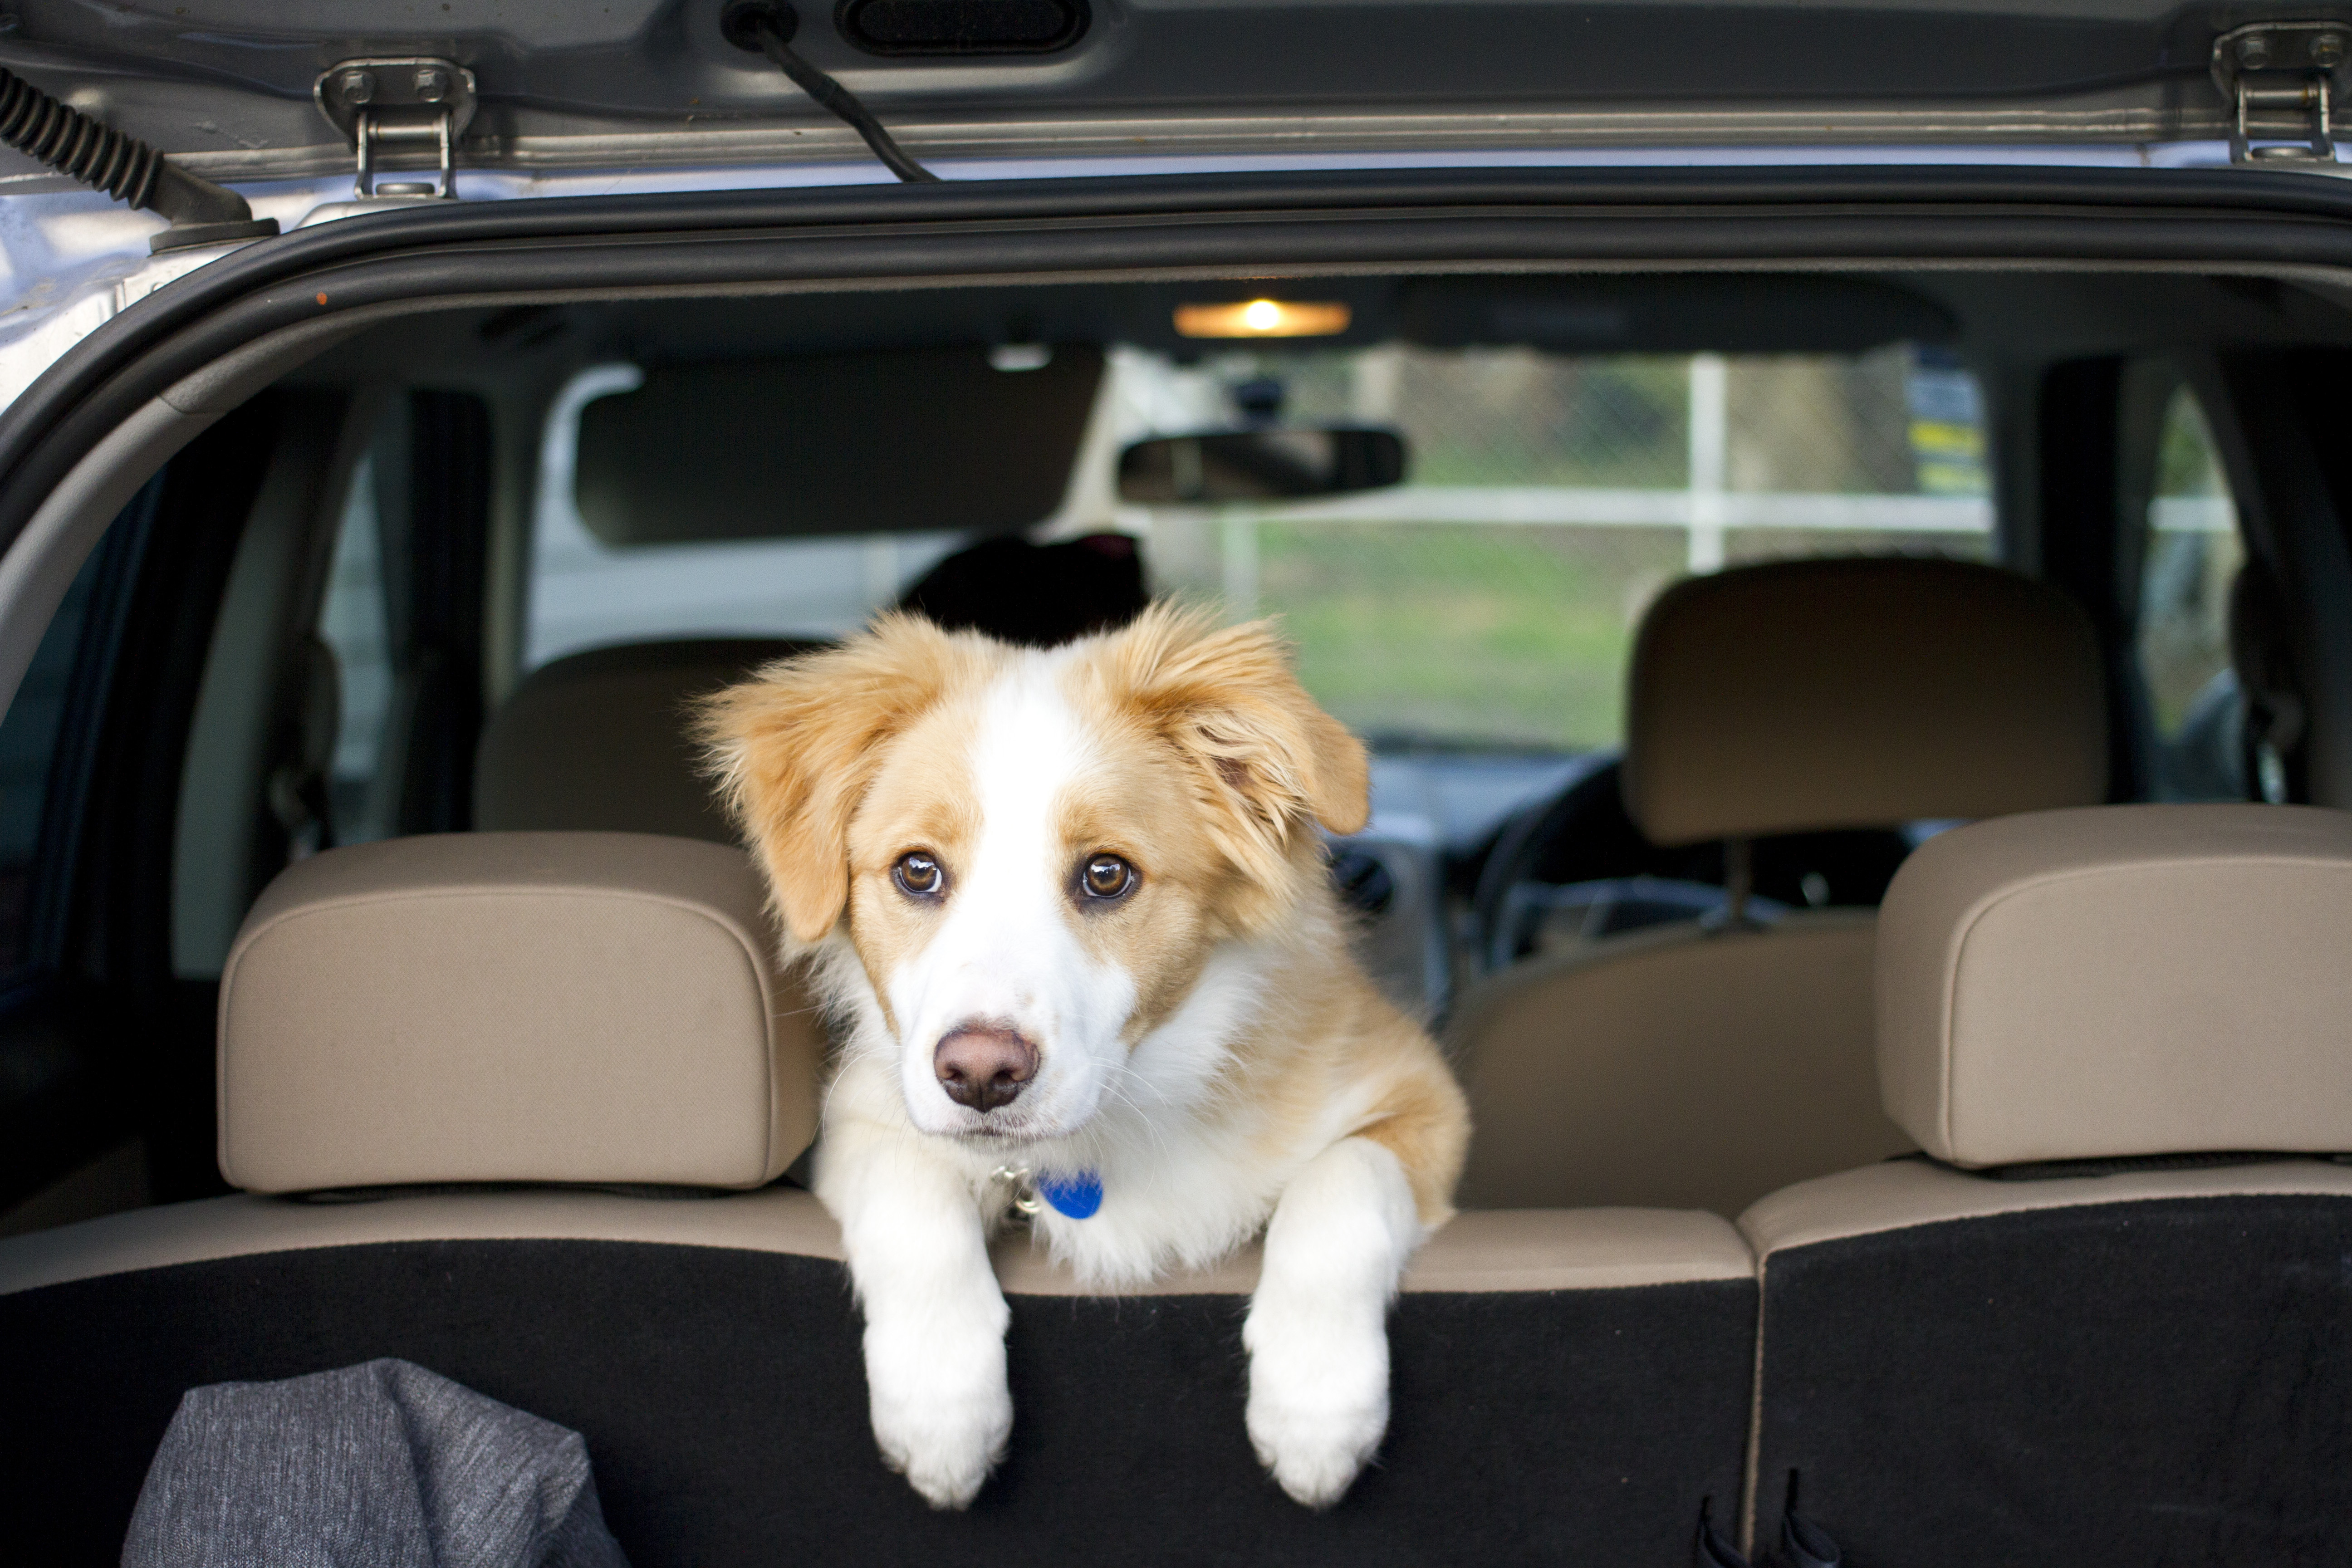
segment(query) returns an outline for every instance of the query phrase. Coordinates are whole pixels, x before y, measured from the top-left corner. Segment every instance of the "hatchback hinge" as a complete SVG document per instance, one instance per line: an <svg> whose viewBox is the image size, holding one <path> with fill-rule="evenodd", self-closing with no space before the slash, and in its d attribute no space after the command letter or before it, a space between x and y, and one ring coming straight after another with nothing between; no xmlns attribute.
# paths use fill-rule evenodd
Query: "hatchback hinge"
<svg viewBox="0 0 2352 1568"><path fill-rule="evenodd" d="M2222 34L2215 40L2210 65L2212 78L2233 111L2230 137L2232 163L2335 162L2333 111L2342 70L2352 51L2352 26L2331 21L2254 22Z"/></svg>
<svg viewBox="0 0 2352 1568"><path fill-rule="evenodd" d="M455 148L476 112L476 84L472 72L446 59L429 57L347 59L325 70L314 83L314 99L322 113L352 144L356 161L355 197L402 195L455 196ZM379 159L384 152L430 146L437 155L437 186L420 182L376 183Z"/></svg>

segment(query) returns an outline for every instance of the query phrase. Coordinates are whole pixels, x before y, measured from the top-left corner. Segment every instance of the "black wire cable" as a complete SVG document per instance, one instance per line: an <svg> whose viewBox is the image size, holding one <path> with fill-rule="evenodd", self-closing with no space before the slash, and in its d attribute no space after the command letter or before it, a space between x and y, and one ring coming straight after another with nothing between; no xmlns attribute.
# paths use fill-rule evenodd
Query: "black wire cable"
<svg viewBox="0 0 2352 1568"><path fill-rule="evenodd" d="M856 130L874 153L901 182L938 184L939 178L904 153L888 132L856 97L831 76L807 62L788 47L797 26L797 14L788 5L771 0L739 0L721 14L720 30L735 47L763 53L814 101Z"/></svg>

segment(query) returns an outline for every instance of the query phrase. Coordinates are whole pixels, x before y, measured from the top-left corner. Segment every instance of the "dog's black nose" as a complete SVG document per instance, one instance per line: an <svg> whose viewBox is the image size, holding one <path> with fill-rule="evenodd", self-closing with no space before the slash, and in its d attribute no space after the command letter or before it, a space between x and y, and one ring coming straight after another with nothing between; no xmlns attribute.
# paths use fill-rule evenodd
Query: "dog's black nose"
<svg viewBox="0 0 2352 1568"><path fill-rule="evenodd" d="M940 1040L935 1051L935 1071L947 1095L958 1103L984 1113L1015 1100L1037 1068L1038 1054L1034 1046L1021 1034L1004 1027L973 1025L953 1030Z"/></svg>

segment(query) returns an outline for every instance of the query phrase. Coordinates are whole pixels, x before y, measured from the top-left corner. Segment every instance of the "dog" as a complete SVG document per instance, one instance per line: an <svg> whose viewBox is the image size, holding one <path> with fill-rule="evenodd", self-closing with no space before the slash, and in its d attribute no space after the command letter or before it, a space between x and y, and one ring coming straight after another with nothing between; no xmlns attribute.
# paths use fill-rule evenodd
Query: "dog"
<svg viewBox="0 0 2352 1568"><path fill-rule="evenodd" d="M863 1322L872 1426L883 1458L936 1508L967 1506L1003 1454L1013 1421L1003 1343L1008 1317L986 1245L1017 1203L1051 1254L1093 1289L1134 1289L1171 1268L1210 1266L1264 1230L1263 1269L1245 1317L1246 1430L1259 1458L1290 1497L1313 1509L1336 1502L1380 1443L1389 1417L1386 1310L1412 1252L1446 1217L1470 1131L1465 1100L1427 1033L1385 1000L1354 961L1316 825L1344 835L1367 824L1370 773L1365 748L1298 685L1281 641L1263 624L1220 629L1199 613L1154 605L1127 626L1041 651L892 613L837 647L779 661L705 701L698 728L720 790L769 880L792 957L808 962L841 1039L814 1156L814 1192L839 1223Z"/></svg>

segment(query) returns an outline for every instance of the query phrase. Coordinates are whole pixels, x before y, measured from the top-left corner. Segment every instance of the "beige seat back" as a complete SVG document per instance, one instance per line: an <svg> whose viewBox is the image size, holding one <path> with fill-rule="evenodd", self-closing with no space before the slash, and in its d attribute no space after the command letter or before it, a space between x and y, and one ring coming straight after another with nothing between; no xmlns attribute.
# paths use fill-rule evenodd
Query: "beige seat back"
<svg viewBox="0 0 2352 1568"><path fill-rule="evenodd" d="M1780 563L1685 581L1660 597L1638 634L1630 679L1624 786L1629 814L1654 843L1677 845L2097 803L2105 783L2105 699L2095 643L2083 616L2057 593L1999 569L1941 561L1891 559ZM1462 1190L1466 1204L1514 1207L1600 1203L1699 1205L1729 1215L1777 1186L1902 1152L1914 1144L1881 1109L1874 1068L1871 990L1874 920L1860 910L1793 914L1769 927L1732 921L1643 931L1516 964L1468 991L1450 1031L1477 1127Z"/></svg>
<svg viewBox="0 0 2352 1568"><path fill-rule="evenodd" d="M334 850L284 873L249 920L224 984L223 1165L248 1193L121 1215L0 1243L0 1341L12 1347L0 1432L11 1524L52 1546L43 1560L99 1561L118 1551L165 1418L189 1386L309 1373L394 1353L580 1431L630 1560L719 1564L929 1562L969 1522L1035 1562L1213 1563L1272 1542L1284 1562L1419 1559L1507 1562L1540 1539L1566 1560L1679 1561L1706 1498L1722 1512L1738 1494L1759 1316L1753 1259L1729 1223L1711 1215L1613 1210L1459 1215L1415 1256L1392 1315L1400 1411L1376 1471L1339 1510L1311 1514L1266 1484L1245 1442L1244 1384L1223 1370L1259 1268L1254 1251L1108 1298L1007 1226L993 1259L1013 1316L1013 1447L975 1516L945 1521L915 1504L876 1456L859 1347L864 1331L835 1226L809 1192L779 1184L719 1194L769 1178L805 1142L814 1105L810 1015L765 975L758 885L739 851L644 835L470 834Z"/></svg>
<svg viewBox="0 0 2352 1568"><path fill-rule="evenodd" d="M555 660L527 676L490 719L478 751L474 825L479 830L631 831L735 843L734 832L717 805L686 733L688 703L767 663L812 646L781 639L732 638L645 643L595 649Z"/></svg>
<svg viewBox="0 0 2352 1568"><path fill-rule="evenodd" d="M2289 1562L2340 1558L2352 1502L2352 1363L2343 1351L2345 1305L2352 1282L2352 813L2271 805L2136 805L2019 816L1957 829L1925 845L1897 874L1883 908L1877 969L1877 1045L1888 1110L1923 1155L1826 1175L1766 1196L1739 1219L1760 1260L1763 1298L1755 1468L1759 1542L1774 1538L1790 1472L1802 1476L1802 1511L1859 1562Z"/></svg>
<svg viewBox="0 0 2352 1568"><path fill-rule="evenodd" d="M231 1184L261 1193L443 1184L575 1183L743 1188L772 1181L814 1138L821 1037L795 979L778 974L760 879L740 850L635 834L481 833L410 837L328 852L281 872L250 912L229 955L219 994L218 1161Z"/></svg>

